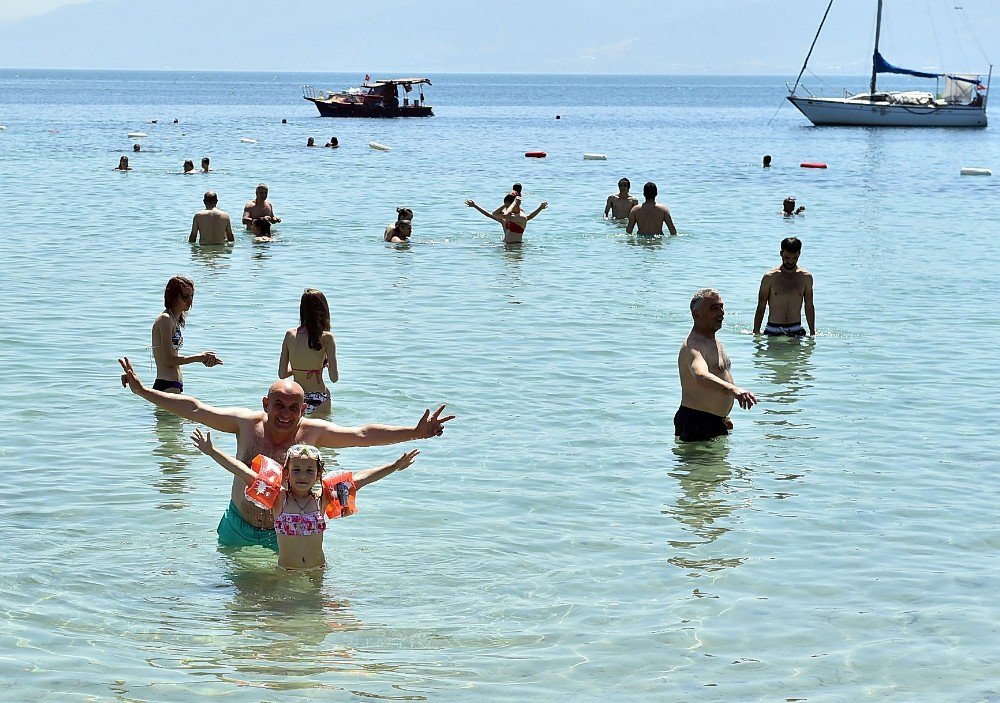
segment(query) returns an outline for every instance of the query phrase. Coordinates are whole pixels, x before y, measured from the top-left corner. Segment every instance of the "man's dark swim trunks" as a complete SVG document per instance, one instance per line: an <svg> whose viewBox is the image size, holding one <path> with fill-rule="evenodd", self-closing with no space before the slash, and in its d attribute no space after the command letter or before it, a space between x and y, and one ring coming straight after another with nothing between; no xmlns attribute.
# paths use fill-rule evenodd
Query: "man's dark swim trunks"
<svg viewBox="0 0 1000 703"><path fill-rule="evenodd" d="M674 417L675 434L682 442L694 442L705 441L728 434L728 428L724 418L713 414L684 406L680 406Z"/></svg>
<svg viewBox="0 0 1000 703"><path fill-rule="evenodd" d="M802 327L801 322L786 324L779 324L768 322L764 330L764 335L775 336L801 337L806 335L806 330Z"/></svg>

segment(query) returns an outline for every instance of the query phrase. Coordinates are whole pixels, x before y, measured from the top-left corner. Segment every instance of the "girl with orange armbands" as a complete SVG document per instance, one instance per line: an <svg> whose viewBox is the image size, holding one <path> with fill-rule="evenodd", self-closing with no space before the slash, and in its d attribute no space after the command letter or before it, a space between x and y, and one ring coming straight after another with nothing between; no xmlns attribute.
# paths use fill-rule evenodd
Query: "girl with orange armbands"
<svg viewBox="0 0 1000 703"><path fill-rule="evenodd" d="M250 467L215 447L209 433L196 428L191 437L196 447L232 474L244 479L246 499L273 512L278 548L278 565L287 569L308 569L322 567L325 563L322 545L327 518L345 517L356 513L355 495L360 488L410 466L420 450L405 453L393 463L355 473L349 472L323 477L324 464L321 454L314 446L299 443L289 448L284 465L262 455L257 456ZM318 482L322 486L319 493L314 491Z"/></svg>

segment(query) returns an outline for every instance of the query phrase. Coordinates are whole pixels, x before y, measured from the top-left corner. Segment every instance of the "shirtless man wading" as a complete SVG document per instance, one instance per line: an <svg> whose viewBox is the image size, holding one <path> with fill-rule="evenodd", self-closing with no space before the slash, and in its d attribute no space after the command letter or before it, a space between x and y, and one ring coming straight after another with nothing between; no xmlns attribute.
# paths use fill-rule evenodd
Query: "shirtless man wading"
<svg viewBox="0 0 1000 703"><path fill-rule="evenodd" d="M680 407L674 417L675 434L683 442L705 441L727 434L732 425L728 415L735 401L745 410L758 403L756 397L749 391L734 385L731 373L731 363L722 345L714 336L723 324L724 306L720 293L712 289L703 289L696 292L689 303L694 325L678 354L678 367L682 394Z"/></svg>
<svg viewBox="0 0 1000 703"><path fill-rule="evenodd" d="M647 182L643 188L645 200L642 204L633 206L628 214L628 224L626 230L630 235L638 225L638 235L663 235L662 226L666 224L671 235L676 235L677 231L672 220L669 209L664 205L655 203L655 199L658 191L655 183Z"/></svg>
<svg viewBox="0 0 1000 703"><path fill-rule="evenodd" d="M268 188L266 184L261 183L256 187L255 194L255 199L247 202L244 208L242 223L249 229L254 219L262 218L272 223L280 223L281 219L274 215L273 207L271 203L267 198L268 194Z"/></svg>
<svg viewBox="0 0 1000 703"><path fill-rule="evenodd" d="M442 435L445 424L455 416L440 417L445 405L440 406L433 414L428 409L414 427L369 424L358 427L342 427L326 421L305 418L304 391L300 385L289 379L281 380L272 384L262 402L263 410L212 407L190 396L158 392L142 385L127 357L118 360L123 370L121 381L135 394L160 408L218 431L237 434L236 457L249 466L256 455L262 454L282 464L288 449L292 444L304 443L319 447L333 447L378 446ZM257 507L245 499L243 479L233 477L231 501L217 528L220 545L231 547L258 545L277 550L272 513Z"/></svg>
<svg viewBox="0 0 1000 703"><path fill-rule="evenodd" d="M624 219L628 218L632 208L638 206L638 199L629 194L630 182L627 178L623 178L618 182L619 192L608 196L604 212L604 217L608 218L610 212L612 219Z"/></svg>
<svg viewBox="0 0 1000 703"><path fill-rule="evenodd" d="M194 215L191 232L189 238L189 243L195 243L196 238L201 245L216 245L234 241L234 236L231 227L231 219L227 213L217 208L218 196L214 191L206 191L203 200L205 208Z"/></svg>
<svg viewBox="0 0 1000 703"><path fill-rule="evenodd" d="M764 335L801 337L807 334L801 323L801 312L804 304L809 336L815 335L815 314L813 302L813 276L797 264L801 251L801 241L793 236L781 241L780 253L782 264L766 273L761 280L753 329L754 334L760 334L765 308L769 310Z"/></svg>

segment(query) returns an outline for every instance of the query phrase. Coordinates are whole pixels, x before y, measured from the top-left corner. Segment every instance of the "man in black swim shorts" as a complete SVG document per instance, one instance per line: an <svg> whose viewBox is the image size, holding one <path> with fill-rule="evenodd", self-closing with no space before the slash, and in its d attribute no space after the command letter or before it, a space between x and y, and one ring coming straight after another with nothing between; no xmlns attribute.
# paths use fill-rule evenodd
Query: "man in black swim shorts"
<svg viewBox="0 0 1000 703"><path fill-rule="evenodd" d="M731 373L731 363L721 343L714 337L724 321L724 306L720 293L712 289L703 289L696 292L689 303L694 326L679 351L678 366L682 393L681 405L674 417L675 434L683 442L705 441L728 434L733 425L727 417L735 401L744 409L750 409L757 401L752 393L735 385Z"/></svg>

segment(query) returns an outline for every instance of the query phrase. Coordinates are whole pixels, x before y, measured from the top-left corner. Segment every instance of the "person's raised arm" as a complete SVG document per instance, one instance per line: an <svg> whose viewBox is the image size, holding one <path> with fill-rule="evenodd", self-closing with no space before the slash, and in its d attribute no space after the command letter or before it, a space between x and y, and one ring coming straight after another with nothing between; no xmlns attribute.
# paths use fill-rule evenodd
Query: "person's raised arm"
<svg viewBox="0 0 1000 703"><path fill-rule="evenodd" d="M684 362L690 374L699 385L713 390L731 395L739 404L741 408L748 409L757 403L756 397L749 391L730 383L711 373L707 362L701 352L689 345L685 347L685 357Z"/></svg>
<svg viewBox="0 0 1000 703"><path fill-rule="evenodd" d="M189 243L195 243L197 236L199 232L199 222L196 214L193 219L191 231L189 237Z"/></svg>
<svg viewBox="0 0 1000 703"><path fill-rule="evenodd" d="M628 234L632 234L636 226L637 214L639 206L637 205L631 208L628 215L628 221L626 231Z"/></svg>
<svg viewBox="0 0 1000 703"><path fill-rule="evenodd" d="M242 219L243 225L249 228L252 223L253 219L251 212L254 205L254 201L250 200L252 201L248 201L244 208Z"/></svg>
<svg viewBox="0 0 1000 703"><path fill-rule="evenodd" d="M410 466L419 452L419 450L414 450L405 453L393 463L356 472L352 476L356 489L359 490L363 487L404 469Z"/></svg>
<svg viewBox="0 0 1000 703"><path fill-rule="evenodd" d="M677 236L677 231L672 219L671 215L668 208L664 207L663 216L663 221L666 225L671 236Z"/></svg>
<svg viewBox="0 0 1000 703"><path fill-rule="evenodd" d="M222 432L237 433L240 421L252 419L254 414L249 410L233 408L227 409L220 409L205 404L190 396L161 392L144 386L137 376L128 358L124 357L118 360L124 372L121 376L121 385L129 387L132 392L149 402L171 413L207 426Z"/></svg>
<svg viewBox="0 0 1000 703"><path fill-rule="evenodd" d="M770 295L770 277L766 275L762 278L758 294L758 302L754 317L753 334L760 334L761 326L763 322L765 311Z"/></svg>
<svg viewBox="0 0 1000 703"><path fill-rule="evenodd" d="M251 468L242 462L214 446L212 442L210 432L202 433L201 428L196 428L190 437L197 449L211 458L228 471L242 480L249 487L258 476Z"/></svg>
<svg viewBox="0 0 1000 703"><path fill-rule="evenodd" d="M815 317L815 313L813 301L813 278L811 274L806 274L805 278L804 301L805 313L810 336L816 335Z"/></svg>
<svg viewBox="0 0 1000 703"><path fill-rule="evenodd" d="M328 367L328 374L332 383L336 383L339 379L339 372L337 363L335 338L331 332L325 332L323 337L327 339L326 350L326 355Z"/></svg>
<svg viewBox="0 0 1000 703"><path fill-rule="evenodd" d="M318 431L315 445L333 448L379 446L443 435L445 423L453 419L454 415L440 417L446 405L442 405L432 414L428 408L416 425L411 427L369 424L358 427L342 427L326 421L314 420L306 420L311 427L316 427Z"/></svg>
<svg viewBox="0 0 1000 703"><path fill-rule="evenodd" d="M548 207L548 203L544 200L533 212L526 217L526 221L530 221L540 213L540 212Z"/></svg>
<svg viewBox="0 0 1000 703"><path fill-rule="evenodd" d="M467 199L465 202L467 206L472 207L485 216L498 222L502 222L502 219L498 216L486 210L477 204L471 199Z"/></svg>

